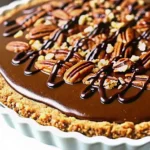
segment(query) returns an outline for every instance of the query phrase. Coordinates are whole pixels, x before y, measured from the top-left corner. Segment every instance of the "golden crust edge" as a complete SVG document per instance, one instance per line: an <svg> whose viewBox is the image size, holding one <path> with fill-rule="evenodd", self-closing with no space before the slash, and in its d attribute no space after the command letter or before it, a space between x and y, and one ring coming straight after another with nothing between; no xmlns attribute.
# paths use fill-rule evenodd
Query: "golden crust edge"
<svg viewBox="0 0 150 150"><path fill-rule="evenodd" d="M20 115L20 116L33 119L38 123L44 126L53 126L60 129L61 130L67 132L78 132L85 135L90 137L95 136L104 136L115 139L118 138L123 137L127 137L133 139L139 139L150 135L150 121L148 122L144 122L137 124L132 123L134 122L125 122L121 124L112 123L106 122L97 122L85 120L80 120L73 117L69 117L62 113L58 110L44 104L39 103L25 97L13 90L7 83L4 78L0 75L0 102L1 102L8 107L12 109Z"/></svg>

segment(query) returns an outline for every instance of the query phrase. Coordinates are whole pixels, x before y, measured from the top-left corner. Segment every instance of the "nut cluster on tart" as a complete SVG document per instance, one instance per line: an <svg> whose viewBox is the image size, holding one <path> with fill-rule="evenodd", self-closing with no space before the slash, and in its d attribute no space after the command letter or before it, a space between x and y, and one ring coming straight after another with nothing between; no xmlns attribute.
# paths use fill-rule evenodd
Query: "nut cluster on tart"
<svg viewBox="0 0 150 150"><path fill-rule="evenodd" d="M40 72L46 76L45 87L47 87L51 90L56 90L64 86L69 85L72 89L72 93L76 93L82 103L84 101L90 101L96 98L97 102L95 106L98 105L105 108L111 106L114 101L121 107L142 101L142 95L148 95L148 90L150 90L150 22L150 4L142 0L85 0L64 0L60 1L52 0L47 3L23 11L12 20L7 20L4 22L5 28L3 35L6 39L11 38L5 47L8 51L16 53L12 58L12 65L20 66L26 62L26 66L24 69L25 76L34 76ZM129 119L121 118L123 120L111 121L115 123L105 123L110 127L104 130L104 135L113 138L122 137L139 138L150 135L150 127L149 118L137 120L137 116L132 116L132 120L136 120L135 122L126 122ZM101 126L102 121L110 121L102 117L97 120L91 118L88 114L84 119L90 118L87 124L88 128L86 131L92 129L91 134L86 132L81 129L81 133L91 136L96 135L103 135L103 133L99 131L93 131L94 126ZM80 127L78 129L78 119L75 125L68 127L65 131L76 131L80 132ZM74 86L75 88L78 84L83 86L78 93L73 91ZM141 134L139 130L141 125L145 126L141 130ZM125 122L124 124L117 124L117 122ZM134 94L127 94L132 90ZM136 124L140 122L144 122L146 124ZM80 118L75 113L76 118ZM81 119L80 125L83 126ZM126 113L126 109L122 110ZM119 134L119 131L124 132ZM92 109L95 103L93 103Z"/></svg>

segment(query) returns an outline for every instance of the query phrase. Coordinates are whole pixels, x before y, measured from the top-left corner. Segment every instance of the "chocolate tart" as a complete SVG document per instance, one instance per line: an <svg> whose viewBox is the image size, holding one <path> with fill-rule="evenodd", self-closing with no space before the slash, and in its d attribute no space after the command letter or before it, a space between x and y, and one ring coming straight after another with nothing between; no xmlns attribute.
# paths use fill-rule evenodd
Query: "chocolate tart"
<svg viewBox="0 0 150 150"><path fill-rule="evenodd" d="M22 6L1 16L0 35L1 46L0 51L0 101L7 106L15 111L21 116L28 118L32 118L42 125L47 126L54 126L66 132L74 131L79 132L87 136L96 136L100 135L112 138L126 137L130 138L137 139L150 135L150 114L149 109L150 105L149 101L150 91L150 53L149 49L150 31L149 21L150 17L150 4L143 1L127 0L123 1L119 0L102 1L92 0L78 0L74 1L70 0L57 1L53 0L47 2L43 1L41 5L39 1L32 1L32 3Z"/></svg>

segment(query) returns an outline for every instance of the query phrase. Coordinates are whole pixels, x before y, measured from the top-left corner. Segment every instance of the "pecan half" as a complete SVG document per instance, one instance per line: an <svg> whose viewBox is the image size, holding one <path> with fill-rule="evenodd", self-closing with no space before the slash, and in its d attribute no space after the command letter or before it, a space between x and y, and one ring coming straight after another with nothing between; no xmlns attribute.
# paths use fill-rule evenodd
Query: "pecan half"
<svg viewBox="0 0 150 150"><path fill-rule="evenodd" d="M83 11L82 9L76 9L72 10L70 13L69 11L70 16L75 17L80 15Z"/></svg>
<svg viewBox="0 0 150 150"><path fill-rule="evenodd" d="M110 90L116 87L117 87L118 83L117 77L116 79L114 76L114 79L110 79L108 78L105 80L103 85L105 89Z"/></svg>
<svg viewBox="0 0 150 150"><path fill-rule="evenodd" d="M63 42L65 39L65 34L63 33L61 33L58 38L56 42L54 43L58 45L56 46L60 46ZM50 38L53 38L55 34L60 30L58 29L54 30L54 31L50 33Z"/></svg>
<svg viewBox="0 0 150 150"><path fill-rule="evenodd" d="M29 34L29 38L32 39L38 39L48 35L51 35L49 34L57 28L57 26L53 25L39 25L41 26L37 26L30 30Z"/></svg>
<svg viewBox="0 0 150 150"><path fill-rule="evenodd" d="M140 58L142 61L142 63L145 69L150 69L150 51L147 52L140 56Z"/></svg>
<svg viewBox="0 0 150 150"><path fill-rule="evenodd" d="M22 25L22 24L26 18L27 16L28 15L24 15L22 16L21 16L17 18L16 19L16 23L20 25Z"/></svg>
<svg viewBox="0 0 150 150"><path fill-rule="evenodd" d="M48 12L53 10L51 3L50 2L45 4L44 4L40 7L43 9L47 11Z"/></svg>
<svg viewBox="0 0 150 150"><path fill-rule="evenodd" d="M114 50L111 57L112 59L120 55L121 55L121 53L124 48L126 48L125 51L124 53L124 57L126 58L131 57L133 48L131 47L127 47L127 49L126 46L127 45L122 42L116 42L115 47L114 45Z"/></svg>
<svg viewBox="0 0 150 150"><path fill-rule="evenodd" d="M51 51L50 49L48 53L53 54L54 54L54 58L57 60L64 60L67 56L70 51L65 49L61 49L57 50L52 49ZM78 53L74 53L73 56L69 61L73 63L77 63L79 61L83 59Z"/></svg>
<svg viewBox="0 0 150 150"><path fill-rule="evenodd" d="M93 73L88 74L86 77L84 77L82 81L84 85L85 84L87 85L91 84L92 80L93 82L93 77L97 74ZM96 82L98 86L98 81L96 81Z"/></svg>
<svg viewBox="0 0 150 150"><path fill-rule="evenodd" d="M135 79L136 80L132 81L132 85L136 87L140 87L139 88L143 87L146 81L149 77L148 75L137 75L136 74ZM126 77L125 80L128 84L131 80L132 74L131 72L130 74L126 74L125 77ZM147 86L147 90L150 90L150 83L148 83Z"/></svg>
<svg viewBox="0 0 150 150"><path fill-rule="evenodd" d="M37 14L33 16L28 19L27 20L28 15L25 19L24 21L26 22L24 22L23 26L28 27L35 23L37 20L46 14L46 11L42 10L42 11L37 12ZM26 20L27 21L25 21L25 20Z"/></svg>
<svg viewBox="0 0 150 150"><path fill-rule="evenodd" d="M17 41L13 41L11 42L6 45L6 49L13 52L18 53L16 52L21 52L29 50L30 48L29 44L25 42Z"/></svg>
<svg viewBox="0 0 150 150"><path fill-rule="evenodd" d="M114 50L111 57L114 58L120 55L121 53L121 51L124 45L122 42L116 42L116 44L114 46Z"/></svg>
<svg viewBox="0 0 150 150"><path fill-rule="evenodd" d="M127 28L125 32L120 33L117 38L117 41L120 42L127 43L134 39L135 37L135 31L131 28Z"/></svg>
<svg viewBox="0 0 150 150"><path fill-rule="evenodd" d="M125 72L130 69L133 63L130 59L126 58L122 58L120 59L116 62L113 64L114 73L115 72Z"/></svg>
<svg viewBox="0 0 150 150"><path fill-rule="evenodd" d="M94 64L91 62L85 61L81 61L79 62L75 65L68 69L64 75L64 79L66 83L72 84L80 81L88 74L91 72L94 67Z"/></svg>
<svg viewBox="0 0 150 150"><path fill-rule="evenodd" d="M70 18L70 16L64 11L60 9L56 9L58 10L54 10L52 13L53 16L59 19L65 20L69 20Z"/></svg>
<svg viewBox="0 0 150 150"><path fill-rule="evenodd" d="M56 0L58 1L55 0L53 0L49 2L49 6L50 5L54 8L61 8L66 4L72 1L70 0L66 0L60 1Z"/></svg>
<svg viewBox="0 0 150 150"><path fill-rule="evenodd" d="M56 60L38 60L35 64L35 68L40 70L44 72L49 74L49 72L50 74L55 64L59 62ZM67 62L65 62L59 70L57 74L57 76L62 76L65 72L65 71L71 67L73 65L71 63Z"/></svg>

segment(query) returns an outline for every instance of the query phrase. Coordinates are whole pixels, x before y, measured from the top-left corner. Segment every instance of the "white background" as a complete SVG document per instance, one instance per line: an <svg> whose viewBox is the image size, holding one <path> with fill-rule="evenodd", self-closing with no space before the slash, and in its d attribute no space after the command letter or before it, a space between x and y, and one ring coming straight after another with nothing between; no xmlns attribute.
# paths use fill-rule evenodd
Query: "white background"
<svg viewBox="0 0 150 150"><path fill-rule="evenodd" d="M6 124L2 118L1 117L0 115L0 150L60 150L60 149L50 146L43 144L36 140L31 138L29 138L25 136L13 129L6 125Z"/></svg>

